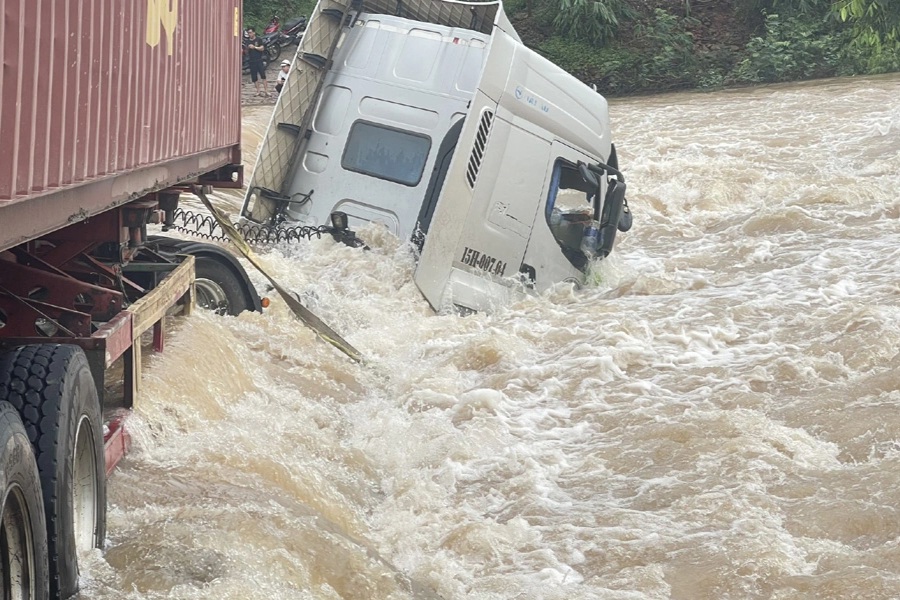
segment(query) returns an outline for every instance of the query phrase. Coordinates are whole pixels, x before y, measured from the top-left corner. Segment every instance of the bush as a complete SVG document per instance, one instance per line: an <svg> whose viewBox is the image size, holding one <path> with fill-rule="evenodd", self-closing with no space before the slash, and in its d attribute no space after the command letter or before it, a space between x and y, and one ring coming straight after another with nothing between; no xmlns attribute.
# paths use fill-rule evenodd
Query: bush
<svg viewBox="0 0 900 600"><path fill-rule="evenodd" d="M880 47L872 48L865 56L866 61L865 65L864 72L875 74L896 72L900 71L900 47L894 46L892 47Z"/></svg>
<svg viewBox="0 0 900 600"><path fill-rule="evenodd" d="M584 42L573 42L561 36L552 37L541 45L539 50L560 66L586 83L593 84L605 95L619 95L640 92L700 87L709 89L723 87L726 74L735 62L734 54L724 49L699 55L695 53L693 36L686 28L694 24L690 19L680 19L658 8L649 20L634 26L634 38L628 46L610 45L600 47Z"/></svg>
<svg viewBox="0 0 900 600"><path fill-rule="evenodd" d="M634 13L624 0L560 0L553 21L553 25L559 33L570 37L576 41L592 42L600 44L612 40L621 18L630 18Z"/></svg>
<svg viewBox="0 0 900 600"><path fill-rule="evenodd" d="M846 33L839 30L831 23L824 20L806 17L792 16L784 19L777 14L766 15L765 37L755 37L747 45L744 58L732 73L731 80L738 83L751 83L789 81L831 76L839 73L847 57L843 49L850 44Z"/></svg>
<svg viewBox="0 0 900 600"><path fill-rule="evenodd" d="M652 20L647 23L638 23L635 27L635 37L647 50L645 59L641 63L638 76L642 86L646 88L667 89L689 87L695 85L703 68L702 62L695 53L693 36L686 28L697 23L693 19L687 18L680 19L662 9L656 8Z"/></svg>

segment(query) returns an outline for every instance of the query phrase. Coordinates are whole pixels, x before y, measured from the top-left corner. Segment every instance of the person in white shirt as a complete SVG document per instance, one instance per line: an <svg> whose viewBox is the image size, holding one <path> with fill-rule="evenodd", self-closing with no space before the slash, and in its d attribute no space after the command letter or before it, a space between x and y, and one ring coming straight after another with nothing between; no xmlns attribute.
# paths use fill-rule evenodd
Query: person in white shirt
<svg viewBox="0 0 900 600"><path fill-rule="evenodd" d="M281 63L281 67L277 79L275 87L276 93L280 93L285 83L290 71L290 67L291 63L287 60L283 60Z"/></svg>

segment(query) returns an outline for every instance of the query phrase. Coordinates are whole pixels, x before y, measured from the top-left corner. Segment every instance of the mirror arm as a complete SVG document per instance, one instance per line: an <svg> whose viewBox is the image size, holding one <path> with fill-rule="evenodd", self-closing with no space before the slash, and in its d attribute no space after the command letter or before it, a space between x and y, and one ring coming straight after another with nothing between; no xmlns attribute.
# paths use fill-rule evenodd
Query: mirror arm
<svg viewBox="0 0 900 600"><path fill-rule="evenodd" d="M612 173L620 182L624 183L625 181L624 175L617 169L607 164L598 161L596 164L587 164L588 168L595 173L601 175L605 175L608 173Z"/></svg>

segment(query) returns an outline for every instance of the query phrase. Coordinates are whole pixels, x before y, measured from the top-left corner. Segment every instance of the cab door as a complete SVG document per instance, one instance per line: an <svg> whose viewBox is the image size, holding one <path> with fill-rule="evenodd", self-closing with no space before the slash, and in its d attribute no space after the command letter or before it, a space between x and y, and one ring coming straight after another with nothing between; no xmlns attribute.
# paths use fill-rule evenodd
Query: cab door
<svg viewBox="0 0 900 600"><path fill-rule="evenodd" d="M476 310L487 310L508 300L511 290L519 280L519 272L545 185L546 170L533 167L549 161L551 144L537 135L517 126L496 114L496 104L479 92L468 116L431 222L415 275L415 281L435 310L453 304Z"/></svg>
<svg viewBox="0 0 900 600"><path fill-rule="evenodd" d="M456 305L476 310L486 310L507 301L519 278L518 274L541 198L546 170L533 167L549 161L550 143L533 130L526 130L508 110L498 107L520 44L498 26L494 31L479 83L469 106L461 133L434 210L414 276L415 282L431 305L437 310Z"/></svg>
<svg viewBox="0 0 900 600"><path fill-rule="evenodd" d="M581 151L555 139L552 144L545 169L548 174L541 192L540 209L535 213L522 268L530 279L530 285L537 291L543 291L556 282L565 281L581 284L584 280L584 273L588 260L580 249L584 226L593 219L592 187L580 176L577 167L579 162L596 162L593 158Z"/></svg>

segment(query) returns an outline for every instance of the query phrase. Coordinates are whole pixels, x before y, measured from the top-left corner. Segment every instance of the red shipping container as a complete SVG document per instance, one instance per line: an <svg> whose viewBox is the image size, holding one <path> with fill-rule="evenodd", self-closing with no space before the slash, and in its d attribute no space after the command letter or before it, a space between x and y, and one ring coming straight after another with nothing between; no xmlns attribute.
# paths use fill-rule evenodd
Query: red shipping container
<svg viewBox="0 0 900 600"><path fill-rule="evenodd" d="M240 161L241 0L0 0L0 141L0 249L151 192Z"/></svg>

